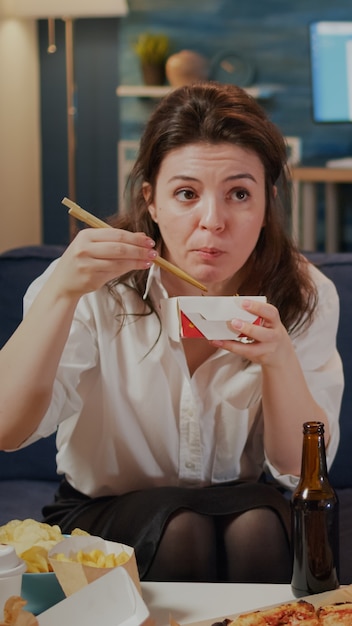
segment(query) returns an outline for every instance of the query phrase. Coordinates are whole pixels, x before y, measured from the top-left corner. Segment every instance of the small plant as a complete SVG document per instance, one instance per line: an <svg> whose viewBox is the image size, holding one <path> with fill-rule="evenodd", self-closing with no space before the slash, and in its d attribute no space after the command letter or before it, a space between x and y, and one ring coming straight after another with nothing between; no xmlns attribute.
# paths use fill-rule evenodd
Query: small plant
<svg viewBox="0 0 352 626"><path fill-rule="evenodd" d="M142 63L147 64L159 65L164 64L169 54L170 48L170 44L168 36L164 34L141 33L133 46L134 50Z"/></svg>

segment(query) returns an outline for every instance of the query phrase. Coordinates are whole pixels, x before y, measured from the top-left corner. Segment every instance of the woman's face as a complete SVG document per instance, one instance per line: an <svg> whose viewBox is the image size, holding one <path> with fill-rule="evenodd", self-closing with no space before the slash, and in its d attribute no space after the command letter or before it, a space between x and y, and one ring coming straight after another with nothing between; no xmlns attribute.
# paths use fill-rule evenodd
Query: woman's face
<svg viewBox="0 0 352 626"><path fill-rule="evenodd" d="M199 143L185 146L174 150L167 155L161 165L157 179L153 202L149 207L152 219L158 224L163 241L162 255L208 287L209 294L228 295L235 293L241 280L241 270L254 249L265 220L265 176L263 164L256 153L230 143L214 144ZM176 288L173 276L164 277L165 286L170 289ZM191 288L185 283L177 286L182 288L182 293L189 293ZM145 185L145 197L150 197L150 189Z"/></svg>

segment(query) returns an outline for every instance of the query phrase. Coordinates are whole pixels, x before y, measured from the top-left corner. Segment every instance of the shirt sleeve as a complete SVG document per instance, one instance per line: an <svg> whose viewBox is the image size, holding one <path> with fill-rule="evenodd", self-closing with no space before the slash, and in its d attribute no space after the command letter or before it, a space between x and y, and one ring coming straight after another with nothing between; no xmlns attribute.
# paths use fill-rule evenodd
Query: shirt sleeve
<svg viewBox="0 0 352 626"><path fill-rule="evenodd" d="M334 283L313 266L311 266L312 276L316 283L318 295L317 307L311 325L291 338L309 388L315 400L325 411L329 422L330 432L330 438L327 447L327 465L329 469L335 457L339 442L339 417L344 386L344 379L342 362L336 347L336 340L339 317L339 299ZM299 478L289 475L281 475L270 463L267 458L266 463L273 477L284 486L291 490L296 487ZM316 417L312 415L312 421Z"/></svg>
<svg viewBox="0 0 352 626"><path fill-rule="evenodd" d="M69 417L73 419L79 415L86 395L92 382L92 373L98 361L98 354L95 333L94 317L92 313L88 298L82 297L77 307L68 338L60 362L54 384L51 403L46 414L36 429L27 440L23 442L22 447L29 445L42 437L46 437L56 431L59 424ZM55 260L29 287L24 297L23 310L25 316L37 295L54 270L58 260Z"/></svg>

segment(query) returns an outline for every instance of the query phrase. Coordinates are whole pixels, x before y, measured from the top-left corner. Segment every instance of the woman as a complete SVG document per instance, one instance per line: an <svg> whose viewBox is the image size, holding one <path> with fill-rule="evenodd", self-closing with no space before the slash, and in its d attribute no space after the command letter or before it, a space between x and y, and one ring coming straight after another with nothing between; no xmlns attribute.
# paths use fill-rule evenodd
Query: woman
<svg viewBox="0 0 352 626"><path fill-rule="evenodd" d="M226 580L248 582L289 582L291 572L289 542L289 504L283 493L295 487L300 470L302 423L311 419L324 421L329 465L334 458L339 438L338 417L343 385L342 369L335 342L338 319L338 298L333 284L301 256L286 233L279 197L286 184L286 145L280 133L253 99L237 87L206 83L177 89L162 100L147 124L130 181L130 209L110 223L116 228L82 230L63 254L28 290L24 320L2 351L0 361L1 398L0 443L6 450L26 445L57 430L58 470L64 477L54 504L44 507L44 519L68 532L76 525L96 534L135 546L141 578L152 580ZM176 295L201 295L196 288L152 264L157 252L204 284L211 296L266 295L267 303L244 300L242 307L263 319L262 327L234 318L232 326L247 335L253 343L188 339L173 343L164 327L159 300ZM274 485L262 478L270 471Z"/></svg>

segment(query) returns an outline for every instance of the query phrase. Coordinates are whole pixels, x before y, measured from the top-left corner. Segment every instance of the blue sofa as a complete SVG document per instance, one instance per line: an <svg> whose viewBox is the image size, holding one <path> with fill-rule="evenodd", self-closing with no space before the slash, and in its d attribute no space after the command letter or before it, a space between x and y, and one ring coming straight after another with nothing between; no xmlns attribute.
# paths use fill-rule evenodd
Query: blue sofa
<svg viewBox="0 0 352 626"><path fill-rule="evenodd" d="M28 447L12 453L0 452L0 526L11 519L23 519L29 517L40 520L42 505L52 500L59 483L59 477L56 472L56 449L55 436L53 435ZM23 296L29 284L46 269L49 264L63 253L64 247L47 245L16 248L0 254L0 349L14 331L22 319L22 304Z"/></svg>
<svg viewBox="0 0 352 626"><path fill-rule="evenodd" d="M350 318L352 314L352 253L311 253L306 255L335 283L340 296L341 312L338 336L338 346L344 365L346 383L341 412L341 439L337 455L330 473L331 480L337 491L340 502L340 532L341 550L340 577L342 584L352 582L352 385L352 324ZM10 453L0 452L0 525L14 518L23 519L29 517L41 520L41 509L44 504L52 500L59 478L56 473L55 456L56 451L54 435L22 450ZM16 249L0 254L0 348L18 325L22 317L22 297L29 283L46 268L52 260L62 254L63 247L43 245Z"/></svg>

